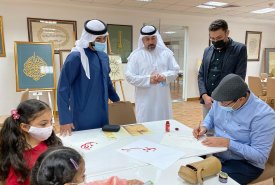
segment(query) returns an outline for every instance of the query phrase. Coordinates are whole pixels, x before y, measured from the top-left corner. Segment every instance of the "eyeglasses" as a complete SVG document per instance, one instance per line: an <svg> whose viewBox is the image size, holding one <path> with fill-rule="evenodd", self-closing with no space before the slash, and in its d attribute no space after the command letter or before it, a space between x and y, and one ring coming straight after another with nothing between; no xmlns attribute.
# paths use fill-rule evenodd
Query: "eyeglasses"
<svg viewBox="0 0 275 185"><path fill-rule="evenodd" d="M210 37L209 38L210 41L217 41L225 39L221 36L220 36L216 38Z"/></svg>

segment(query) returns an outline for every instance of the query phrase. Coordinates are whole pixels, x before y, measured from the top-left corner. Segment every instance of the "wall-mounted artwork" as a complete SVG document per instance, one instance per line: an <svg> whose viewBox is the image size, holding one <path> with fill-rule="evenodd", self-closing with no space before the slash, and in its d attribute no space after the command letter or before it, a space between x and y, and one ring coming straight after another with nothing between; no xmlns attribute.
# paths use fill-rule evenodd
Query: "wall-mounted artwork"
<svg viewBox="0 0 275 185"><path fill-rule="evenodd" d="M246 31L246 36L245 43L247 47L247 60L250 61L259 61L260 56L261 42L262 32L252 31Z"/></svg>
<svg viewBox="0 0 275 185"><path fill-rule="evenodd" d="M269 74L273 77L275 77L275 48L265 48L264 53L265 70L265 72Z"/></svg>
<svg viewBox="0 0 275 185"><path fill-rule="evenodd" d="M16 91L22 91L26 89L35 90L44 90L55 89L55 83L54 56L53 43L46 43L24 42L20 42L16 41L14 46L15 54L16 87Z"/></svg>
<svg viewBox="0 0 275 185"><path fill-rule="evenodd" d="M108 47L112 47L110 48L112 49L108 48L108 49L110 53L121 56L122 62L123 63L127 63L127 59L130 54L132 51L132 39L133 27L130 25L121 25L109 24L107 25L108 29L110 44L109 42Z"/></svg>
<svg viewBox="0 0 275 185"><path fill-rule="evenodd" d="M111 80L120 80L124 79L122 64L122 61L120 56L118 55L109 55L109 61L111 70L110 75Z"/></svg>
<svg viewBox="0 0 275 185"><path fill-rule="evenodd" d="M53 42L54 44L54 49L56 53L59 53L59 50L71 50L74 46L77 39L77 25L76 21L66 20L47 19L35 18L27 18L28 27L28 31L29 41L32 42Z"/></svg>
<svg viewBox="0 0 275 185"><path fill-rule="evenodd" d="M68 55L70 54L71 50L61 50L59 51L60 63L60 71Z"/></svg>
<svg viewBox="0 0 275 185"><path fill-rule="evenodd" d="M3 18L4 17L0 16L0 57L4 57L6 56L5 49L4 35L3 24Z"/></svg>

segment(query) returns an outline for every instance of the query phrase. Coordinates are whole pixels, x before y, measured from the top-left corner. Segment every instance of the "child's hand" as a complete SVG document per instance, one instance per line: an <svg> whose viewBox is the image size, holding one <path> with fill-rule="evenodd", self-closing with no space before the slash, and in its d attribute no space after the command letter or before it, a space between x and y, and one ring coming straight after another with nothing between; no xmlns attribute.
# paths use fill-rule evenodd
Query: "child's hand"
<svg viewBox="0 0 275 185"><path fill-rule="evenodd" d="M141 181L134 179L132 180L127 180L127 185L142 185L145 184Z"/></svg>

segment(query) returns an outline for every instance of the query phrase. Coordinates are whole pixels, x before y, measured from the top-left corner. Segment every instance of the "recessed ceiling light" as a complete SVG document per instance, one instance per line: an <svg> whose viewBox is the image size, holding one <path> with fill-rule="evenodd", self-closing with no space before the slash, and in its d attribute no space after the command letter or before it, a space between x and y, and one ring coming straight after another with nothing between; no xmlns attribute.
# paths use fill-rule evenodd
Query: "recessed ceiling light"
<svg viewBox="0 0 275 185"><path fill-rule="evenodd" d="M199 6L195 6L199 8L212 9L217 8L213 6L201 5L197 5Z"/></svg>
<svg viewBox="0 0 275 185"><path fill-rule="evenodd" d="M263 8L265 9L261 9L253 11L250 13L262 14L271 12L275 11L275 9L273 8Z"/></svg>
<svg viewBox="0 0 275 185"><path fill-rule="evenodd" d="M219 2L214 1L210 1L202 4L205 5L217 7L221 7L226 5L229 3Z"/></svg>
<svg viewBox="0 0 275 185"><path fill-rule="evenodd" d="M175 34L177 32L173 31L167 31L163 33L167 34Z"/></svg>

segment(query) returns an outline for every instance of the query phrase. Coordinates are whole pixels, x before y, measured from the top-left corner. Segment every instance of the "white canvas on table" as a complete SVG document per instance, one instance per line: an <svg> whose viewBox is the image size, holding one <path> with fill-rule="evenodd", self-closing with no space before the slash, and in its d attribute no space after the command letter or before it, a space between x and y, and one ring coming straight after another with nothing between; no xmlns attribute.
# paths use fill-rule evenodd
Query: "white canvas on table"
<svg viewBox="0 0 275 185"><path fill-rule="evenodd" d="M171 165L179 159L185 155L184 152L173 148L162 145L148 141L142 139L125 146L120 148L118 151L128 156L136 159L143 162L151 164L161 169L165 169Z"/></svg>

